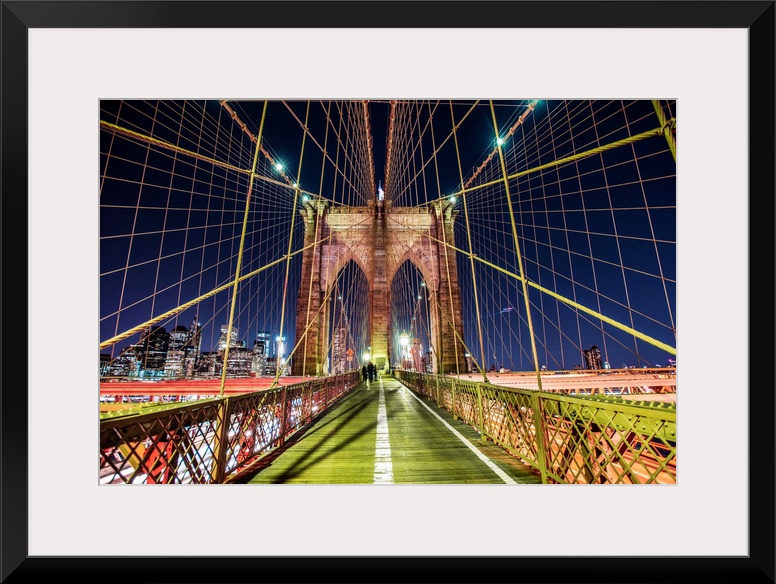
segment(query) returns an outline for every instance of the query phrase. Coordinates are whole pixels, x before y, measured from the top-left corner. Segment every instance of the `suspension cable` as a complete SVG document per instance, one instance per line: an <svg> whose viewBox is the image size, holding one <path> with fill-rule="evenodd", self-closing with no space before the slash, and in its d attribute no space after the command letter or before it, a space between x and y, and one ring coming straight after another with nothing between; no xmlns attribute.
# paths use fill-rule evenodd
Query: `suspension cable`
<svg viewBox="0 0 776 584"><path fill-rule="evenodd" d="M536 346L535 335L532 322L529 298L528 297L528 288L526 284L526 280L515 221L508 179L500 141L497 139L497 145L505 190L505 194L508 205L510 219L514 241L515 249L519 272L522 277L522 285L533 357L539 391L542 391L540 368ZM499 130L496 119L492 100L490 100L490 107L495 135L499 137Z"/></svg>
<svg viewBox="0 0 776 584"><path fill-rule="evenodd" d="M294 191L294 200L291 213L292 213L291 224L289 235L284 284L281 308L281 315L279 331L279 336L283 338L283 331L287 299L288 283L295 222L299 192L298 185L295 184ZM276 366L276 376L271 387L273 387L277 384L277 380L282 370L281 363L282 352L278 351ZM297 176L301 176L302 163L304 154L304 148L307 132L303 132L301 150ZM310 103L308 100L305 124L306 128L310 109Z"/></svg>
<svg viewBox="0 0 776 584"><path fill-rule="evenodd" d="M256 145L246 197L245 209L243 217L243 221L234 279L229 317L228 322L222 367L219 397L223 397L224 392L228 366L228 360L231 344L231 333L233 328L234 314L237 299L237 295L244 248L244 244L247 228L252 193L260 149L261 139L268 103L265 99Z"/></svg>

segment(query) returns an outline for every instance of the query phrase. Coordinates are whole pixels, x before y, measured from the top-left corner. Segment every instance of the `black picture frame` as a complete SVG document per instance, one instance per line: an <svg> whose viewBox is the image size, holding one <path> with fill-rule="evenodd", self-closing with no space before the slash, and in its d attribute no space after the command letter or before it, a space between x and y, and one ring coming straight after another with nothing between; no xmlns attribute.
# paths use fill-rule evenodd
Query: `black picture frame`
<svg viewBox="0 0 776 584"><path fill-rule="evenodd" d="M488 1L418 2L240 1L2 1L2 264L8 285L2 288L2 391L0 395L2 464L0 500L2 513L0 578L5 582L188 582L597 582L660 582L747 583L774 582L774 395L772 381L774 314L774 1ZM34 27L122 27L242 27L345 27L495 27L518 21L520 27L605 27L744 28L749 30L749 183L753 193L750 202L750 305L758 305L757 326L750 326L750 363L739 373L761 389L749 401L749 459L749 555L745 557L400 557L383 556L367 557L32 557L28 556L27 480L29 417L24 360L14 347L28 347L27 315L30 309L23 275L28 273L26 243L28 234L27 85L27 30ZM121 549L120 530L106 532ZM476 538L480 535L462 526L461 537ZM734 461L730 461L730 473L739 473Z"/></svg>

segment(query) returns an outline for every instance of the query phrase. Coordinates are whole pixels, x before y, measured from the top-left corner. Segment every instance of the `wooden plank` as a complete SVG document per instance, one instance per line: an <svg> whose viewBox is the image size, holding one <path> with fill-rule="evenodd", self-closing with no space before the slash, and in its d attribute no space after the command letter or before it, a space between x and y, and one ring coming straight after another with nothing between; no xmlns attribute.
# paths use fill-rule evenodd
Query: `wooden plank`
<svg viewBox="0 0 776 584"><path fill-rule="evenodd" d="M538 473L518 461L492 443L480 445L478 432L460 421L453 421L450 415L433 404L429 405L434 414L414 397L410 390L389 376L383 376L379 382L363 383L350 395L271 459L268 464L248 481L252 484L283 483L328 484L370 484L374 482L379 397L381 386L384 395L394 484L504 484L504 480L480 458L446 426L445 421L517 483L541 483Z"/></svg>

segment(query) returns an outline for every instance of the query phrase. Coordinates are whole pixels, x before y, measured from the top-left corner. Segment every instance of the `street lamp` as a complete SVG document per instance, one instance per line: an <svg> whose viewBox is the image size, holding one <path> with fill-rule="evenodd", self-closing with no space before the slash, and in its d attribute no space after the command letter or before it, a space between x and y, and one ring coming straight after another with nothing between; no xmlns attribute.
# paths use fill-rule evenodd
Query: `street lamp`
<svg viewBox="0 0 776 584"><path fill-rule="evenodd" d="M406 348L409 344L410 339L408 334L406 332L402 332L402 333L399 337L400 344L402 348L406 349Z"/></svg>
<svg viewBox="0 0 776 584"><path fill-rule="evenodd" d="M408 353L408 347L410 342L410 338L408 334L403 331L399 336L399 340L401 348L401 354L402 360L401 365L403 369L405 366L405 361L409 358Z"/></svg>

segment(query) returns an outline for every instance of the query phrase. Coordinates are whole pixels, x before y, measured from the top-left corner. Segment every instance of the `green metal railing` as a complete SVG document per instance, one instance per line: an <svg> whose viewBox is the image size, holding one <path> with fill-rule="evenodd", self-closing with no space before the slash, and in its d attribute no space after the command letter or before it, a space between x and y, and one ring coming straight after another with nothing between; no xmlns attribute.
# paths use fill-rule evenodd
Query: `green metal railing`
<svg viewBox="0 0 776 584"><path fill-rule="evenodd" d="M359 383L360 377L358 370L341 375L314 379L297 384L258 391L230 397L207 399L191 402L157 405L103 415L100 422L100 482L114 484L228 483L233 481L300 430L310 425L315 417L328 409Z"/></svg>
<svg viewBox="0 0 776 584"><path fill-rule="evenodd" d="M490 440L540 473L544 483L676 484L676 407L674 402L628 400L612 396L575 396L525 389L503 387L486 383L398 370L395 375L407 386L451 412L454 419L460 419L480 431L481 441Z"/></svg>

